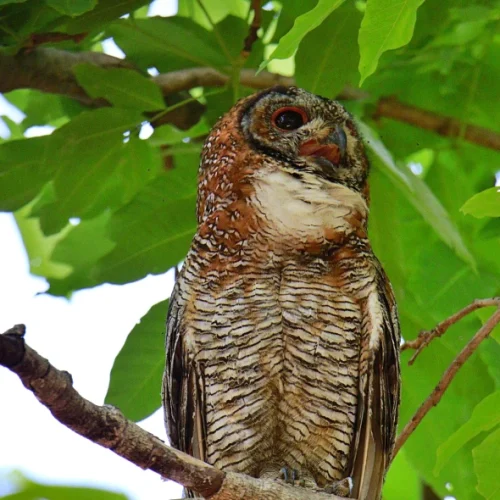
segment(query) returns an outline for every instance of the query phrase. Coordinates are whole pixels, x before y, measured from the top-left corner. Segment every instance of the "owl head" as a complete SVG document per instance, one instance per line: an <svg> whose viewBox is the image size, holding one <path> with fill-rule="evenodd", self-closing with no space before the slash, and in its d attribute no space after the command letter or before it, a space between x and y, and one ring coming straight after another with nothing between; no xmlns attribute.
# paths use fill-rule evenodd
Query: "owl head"
<svg viewBox="0 0 500 500"><path fill-rule="evenodd" d="M258 179L280 175L279 182L289 178L291 191L299 193L301 185L306 190L308 199L326 200L337 186L368 204L367 178L369 166L364 147L351 116L339 103L310 93L300 88L276 86L241 100L215 125L206 141L202 156L199 185L198 214L200 218L214 209L250 194Z"/></svg>
<svg viewBox="0 0 500 500"><path fill-rule="evenodd" d="M285 171L299 179L309 176L315 176L328 182L338 183L361 193L365 191L368 172L368 164L363 145L351 116L339 103L310 93L300 88L280 86L269 89L248 99L240 112L240 125L243 134L250 146L261 153L277 160Z"/></svg>

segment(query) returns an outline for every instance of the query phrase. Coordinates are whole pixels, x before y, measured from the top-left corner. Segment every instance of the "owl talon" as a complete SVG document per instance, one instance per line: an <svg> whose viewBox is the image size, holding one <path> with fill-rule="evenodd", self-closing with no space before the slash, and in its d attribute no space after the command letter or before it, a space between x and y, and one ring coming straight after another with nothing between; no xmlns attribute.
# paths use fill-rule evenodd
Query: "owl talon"
<svg viewBox="0 0 500 500"><path fill-rule="evenodd" d="M316 483L311 479L313 478L308 478L308 475L301 474L298 470L287 467L281 467L278 480L282 481L286 484L288 484L305 488L317 488Z"/></svg>
<svg viewBox="0 0 500 500"><path fill-rule="evenodd" d="M341 480L337 481L324 488L324 492L346 498L349 497L352 492L353 482L351 477L348 477Z"/></svg>
<svg viewBox="0 0 500 500"><path fill-rule="evenodd" d="M289 467L282 467L280 470L280 479L282 479L285 483L290 484L295 484L298 479L299 475L297 471L298 470L287 468Z"/></svg>

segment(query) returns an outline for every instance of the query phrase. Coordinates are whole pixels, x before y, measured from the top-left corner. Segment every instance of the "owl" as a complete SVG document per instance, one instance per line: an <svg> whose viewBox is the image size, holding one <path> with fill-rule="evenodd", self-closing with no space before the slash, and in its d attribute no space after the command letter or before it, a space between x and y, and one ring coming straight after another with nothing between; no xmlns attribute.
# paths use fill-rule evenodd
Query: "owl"
<svg viewBox="0 0 500 500"><path fill-rule="evenodd" d="M333 492L362 500L378 500L394 446L400 396L399 344L400 336L396 306L389 281L373 252L367 236L369 192L367 182L369 166L362 140L350 115L339 103L294 87L277 86L240 100L213 128L204 145L198 177L197 230L171 297L167 321L166 356L163 397L167 433L173 446L223 470L290 482L298 486Z"/></svg>

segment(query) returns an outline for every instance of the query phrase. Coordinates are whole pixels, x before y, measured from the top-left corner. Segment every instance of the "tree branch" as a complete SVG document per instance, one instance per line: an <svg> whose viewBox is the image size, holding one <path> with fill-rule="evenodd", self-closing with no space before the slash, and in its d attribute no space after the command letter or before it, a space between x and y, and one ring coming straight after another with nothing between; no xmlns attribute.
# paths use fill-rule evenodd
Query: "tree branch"
<svg viewBox="0 0 500 500"><path fill-rule="evenodd" d="M211 500L342 500L339 497L298 487L293 487L270 480L260 480L243 475L229 472L225 473L205 463L166 445L159 439L125 418L118 409L108 405L98 406L79 395L73 387L70 374L56 369L45 359L24 343L25 325L17 325L0 336L0 363L18 375L25 387L32 391L40 402L47 407L58 421L82 436L112 451L142 468L153 470L166 479L171 479ZM421 332L417 339L403 344L402 349L417 349L416 355L434 339L441 336L454 324L478 308L496 306L496 310L450 365L433 391L420 407L397 438L393 455L394 457L430 410L437 405L459 370L482 342L500 322L500 298L477 300L440 323L433 330Z"/></svg>
<svg viewBox="0 0 500 500"><path fill-rule="evenodd" d="M79 85L73 73L73 65L84 63L93 64L104 68L113 67L134 69L133 65L127 61L97 52L70 52L52 48L40 47L11 56L0 50L0 92L8 92L16 89L27 88L63 95L76 99L88 106L103 106L109 104L103 99L92 99ZM450 117L443 116L402 103L394 98L380 98L377 104L375 117L382 116L404 122L449 137L459 137L467 141L495 150L500 150L500 134L488 129L466 124ZM151 78L160 88L164 97L196 87L221 87L228 83L230 76L208 67L192 68L161 74ZM294 79L265 71L256 74L253 69L243 69L240 74L240 81L242 85L255 89L263 89L277 84L286 86L295 85ZM346 88L336 97L340 100L365 99L369 97L368 93L352 88ZM182 128L188 128L191 124L185 112L181 117L170 118L171 122Z"/></svg>
<svg viewBox="0 0 500 500"><path fill-rule="evenodd" d="M418 337L414 340L405 342L401 347L401 351L409 349L416 349L416 351L409 361L409 365L413 364L418 356L424 348L428 346L431 341L442 336L451 326L455 324L469 314L480 308L487 307L496 307L500 308L500 298L491 298L487 299L477 299L467 306L440 323L433 329L429 331L425 330L419 333Z"/></svg>
<svg viewBox="0 0 500 500"><path fill-rule="evenodd" d="M244 41L244 46L242 50L241 55L244 60L250 55L253 44L258 38L258 31L261 25L261 0L251 0L251 10L254 14L253 19L250 25L248 34Z"/></svg>
<svg viewBox="0 0 500 500"><path fill-rule="evenodd" d="M438 404L447 389L458 371L475 351L481 342L490 335L491 331L500 323L500 298L477 300L465 308L451 316L447 319L439 324L430 332L422 332L416 340L403 346L403 350L411 347L416 346L418 350L417 353L427 345L433 339L443 335L448 328L459 321L468 314L481 307L496 305L497 309L488 320L478 331L475 335L457 356L445 372L437 385L430 395L422 404L397 438L393 456L395 456L429 411Z"/></svg>
<svg viewBox="0 0 500 500"><path fill-rule="evenodd" d="M73 388L71 375L54 367L24 342L25 325L17 325L0 336L0 364L17 374L26 388L33 392L39 401L46 406L57 420L80 435L110 450L138 466L156 472L164 478L173 480L211 500L344 500L337 496L316 492L304 488L288 486L272 480L259 480L240 474L223 472L203 462L164 444L161 440L125 418L118 409L109 405L99 406L85 399Z"/></svg>
<svg viewBox="0 0 500 500"><path fill-rule="evenodd" d="M107 102L102 99L92 99L78 83L73 72L73 66L84 63L91 64L104 68L124 68L133 69L132 65L127 61L106 54L95 52L72 52L51 48L44 48L40 47L29 51L20 52L15 55L10 55L0 51L0 92L5 93L16 89L29 88L44 92L64 95L75 99L88 106L103 106Z"/></svg>
<svg viewBox="0 0 500 500"><path fill-rule="evenodd" d="M180 70L162 74L153 77L153 81L157 84L165 95L191 89L195 87L221 87L226 85L230 80L230 76L222 73L212 68L191 68L184 70ZM259 90L267 88L274 85L279 85L290 86L294 84L294 79L265 71L263 71L257 75L254 70L248 69L243 69L240 74L240 81L242 85Z"/></svg>
<svg viewBox="0 0 500 500"><path fill-rule="evenodd" d="M378 100L374 117L387 117L395 120L404 122L417 127L429 130L442 136L453 138L460 138L466 141L494 150L500 151L500 134L488 129L464 123L456 119L438 114L400 102L396 97L385 97Z"/></svg>

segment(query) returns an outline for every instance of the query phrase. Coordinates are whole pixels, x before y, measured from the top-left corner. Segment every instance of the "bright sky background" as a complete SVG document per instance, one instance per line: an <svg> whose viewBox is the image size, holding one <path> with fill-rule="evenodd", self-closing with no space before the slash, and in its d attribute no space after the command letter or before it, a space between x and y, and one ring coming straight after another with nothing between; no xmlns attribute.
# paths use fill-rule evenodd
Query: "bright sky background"
<svg viewBox="0 0 500 500"><path fill-rule="evenodd" d="M59 369L66 370L72 374L75 388L85 397L98 404L103 402L113 361L131 329L148 310L151 305L169 296L173 285L173 273L148 278L125 286L106 285L75 293L71 300L44 295L47 286L44 280L29 274L29 263L13 215L0 213L0 240L1 244L0 273L0 331L4 331L19 322L27 325L27 343ZM162 481L156 473L142 470L116 455L77 435L56 421L51 415L20 382L17 376L4 369L0 369L0 393L1 397L0 426L0 497L14 490L9 475L16 469L35 481L50 484L67 484L98 487L124 493L134 500L181 498L182 488L174 483ZM141 423L144 428L163 439L165 435L162 415L159 411ZM157 0L151 6L149 15L173 15L176 11L176 0ZM16 121L21 121L22 115L7 106L0 96L0 115L6 114ZM118 55L111 43L106 43L106 52ZM48 132L37 128L29 134L36 135ZM0 119L0 135L5 136L6 131Z"/></svg>

